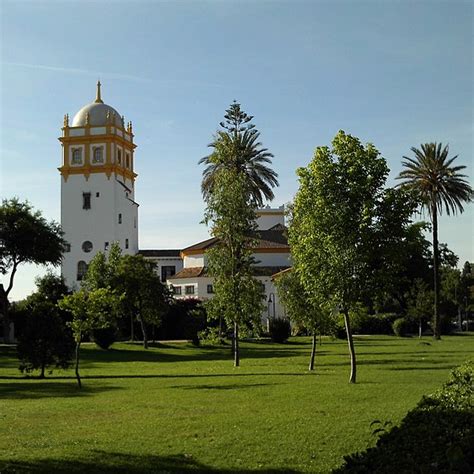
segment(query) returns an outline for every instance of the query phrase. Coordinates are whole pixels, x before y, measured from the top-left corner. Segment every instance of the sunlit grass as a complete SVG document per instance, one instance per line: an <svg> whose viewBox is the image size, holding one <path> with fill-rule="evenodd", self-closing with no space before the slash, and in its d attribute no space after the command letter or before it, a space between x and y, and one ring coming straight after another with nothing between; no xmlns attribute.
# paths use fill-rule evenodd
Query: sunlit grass
<svg viewBox="0 0 474 474"><path fill-rule="evenodd" d="M346 342L325 340L318 351L315 374L306 372L310 346L307 338L292 339L288 344L242 343L242 367L233 369L229 348L196 348L187 344L159 345L146 351L134 344L117 344L107 353L90 345L84 345L82 364L83 390L78 390L72 371L56 372L45 381L22 378L18 371L14 349L0 346L0 472L172 472L217 470L231 472L327 472L342 463L343 456L374 443L369 424L376 419L397 423L421 397L439 387L446 379L450 369L473 355L474 336L446 336L440 341L378 337L357 337L356 344L359 366L357 385L348 384L349 370Z"/></svg>

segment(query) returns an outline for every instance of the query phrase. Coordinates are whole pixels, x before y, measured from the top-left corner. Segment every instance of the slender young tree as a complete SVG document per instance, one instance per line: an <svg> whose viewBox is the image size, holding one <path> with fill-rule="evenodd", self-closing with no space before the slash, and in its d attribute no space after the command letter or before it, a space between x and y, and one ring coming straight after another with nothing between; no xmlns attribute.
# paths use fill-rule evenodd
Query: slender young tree
<svg viewBox="0 0 474 474"><path fill-rule="evenodd" d="M252 201L258 207L262 207L265 200L271 201L274 197L272 189L278 185L278 174L270 168L273 156L259 141L260 134L251 122L253 118L242 110L239 104L234 101L226 111L225 118L220 124L222 129L217 132L213 140L208 146L214 149L211 154L201 159L198 163L205 165L201 187L204 199L207 200L215 185L215 178L221 169L232 169L237 172L245 175L249 184ZM227 153L232 148L232 154Z"/></svg>
<svg viewBox="0 0 474 474"><path fill-rule="evenodd" d="M99 329L109 327L113 325L113 321L117 314L118 309L122 296L117 294L108 288L101 288L89 291L83 288L75 293L64 297L58 304L61 309L68 311L72 314L72 319L70 326L72 330L75 342L75 373L79 388L82 388L82 384L79 371L80 351L81 344L85 335L89 333L94 329Z"/></svg>
<svg viewBox="0 0 474 474"><path fill-rule="evenodd" d="M300 187L295 198L289 229L289 239L295 271L312 300L332 302L333 308L338 308L344 317L351 364L350 383L356 383L356 360L349 313L368 290L382 291L376 282L389 278L388 272L391 266L384 258L374 260L374 255L390 255L405 234L404 229L408 224L413 209L408 198L396 190L383 190L388 172L386 162L373 145L369 144L364 147L358 139L340 131L333 140L331 149L327 147L317 147L314 158L307 168L298 168Z"/></svg>
<svg viewBox="0 0 474 474"><path fill-rule="evenodd" d="M252 241L249 236L251 232L255 230L255 205L251 199L248 180L244 174L234 169L221 169L214 178L214 185L213 192L208 195L205 217L205 222L211 226L211 236L218 238L218 243L207 252L208 258L209 272L214 278L214 296L207 304L209 318L218 319L222 316L229 327L233 329L233 346L234 364L237 368L240 364L239 337L239 330L247 324L258 323L263 309L263 292L260 284L252 275Z"/></svg>
<svg viewBox="0 0 474 474"><path fill-rule="evenodd" d="M420 149L412 146L413 158L404 156L403 164L405 168L397 178L403 180L401 185L416 192L421 206L428 211L432 224L434 287L434 296L433 335L434 339L441 339L440 328L439 301L440 295L438 225L438 216L442 213L443 207L448 215L464 211L463 204L471 202L473 198L473 191L467 180L467 175L459 173L467 167L462 165L454 166L454 162L458 156L448 157L449 147L436 142L422 144Z"/></svg>
<svg viewBox="0 0 474 474"><path fill-rule="evenodd" d="M293 270L289 270L280 275L275 278L275 282L279 299L282 305L285 306L287 313L291 321L301 324L309 331L312 337L312 346L308 371L314 371L316 352L316 338L318 333L320 334L329 326L329 314L324 309L322 305L314 302L301 283L301 281Z"/></svg>

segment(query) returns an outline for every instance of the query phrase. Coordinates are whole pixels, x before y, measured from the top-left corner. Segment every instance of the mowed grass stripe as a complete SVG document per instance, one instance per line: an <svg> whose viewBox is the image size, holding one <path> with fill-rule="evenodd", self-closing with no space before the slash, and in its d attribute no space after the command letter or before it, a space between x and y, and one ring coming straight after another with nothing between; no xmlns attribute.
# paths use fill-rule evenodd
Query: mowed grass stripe
<svg viewBox="0 0 474 474"><path fill-rule="evenodd" d="M474 336L446 336L440 341L378 337L356 337L359 364L358 383L354 386L348 384L349 364L346 341L332 341L326 338L318 349L315 374L306 372L311 344L307 338L294 338L285 346L266 342L242 343L242 367L234 369L229 348L196 348L188 344L159 344L145 352L138 344L114 344L113 350L106 352L85 344L81 364L84 388L77 390L72 370L56 372L44 381L20 378L13 349L0 346L0 472L162 472L205 471L328 472L342 462L343 455L365 448L374 441L369 424L376 419L399 422L423 395L436 389L446 380L450 369L473 355Z"/></svg>

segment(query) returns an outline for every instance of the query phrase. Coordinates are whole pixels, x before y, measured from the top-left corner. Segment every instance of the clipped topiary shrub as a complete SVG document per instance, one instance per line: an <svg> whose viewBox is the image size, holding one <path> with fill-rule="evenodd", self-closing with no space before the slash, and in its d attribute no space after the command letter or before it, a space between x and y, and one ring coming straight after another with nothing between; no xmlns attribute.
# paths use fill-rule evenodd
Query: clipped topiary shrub
<svg viewBox="0 0 474 474"><path fill-rule="evenodd" d="M410 325L408 321L404 318L398 318L393 322L392 326L394 334L399 337L404 337L408 336Z"/></svg>
<svg viewBox="0 0 474 474"><path fill-rule="evenodd" d="M423 398L414 410L409 412L400 425L381 435L375 447L368 449L364 452L346 456L344 465L332 473L353 473L395 474L402 473L446 473L471 474L474 470L474 368L471 361L453 371L449 380L443 387L432 395Z"/></svg>
<svg viewBox="0 0 474 474"><path fill-rule="evenodd" d="M291 334L291 328L290 321L286 318L271 318L269 321L269 329L270 337L273 342L279 343L283 343L287 341Z"/></svg>
<svg viewBox="0 0 474 474"><path fill-rule="evenodd" d="M92 333L92 339L98 347L99 346L101 349L108 350L112 344L116 341L117 331L115 327L106 327L108 328L94 329Z"/></svg>

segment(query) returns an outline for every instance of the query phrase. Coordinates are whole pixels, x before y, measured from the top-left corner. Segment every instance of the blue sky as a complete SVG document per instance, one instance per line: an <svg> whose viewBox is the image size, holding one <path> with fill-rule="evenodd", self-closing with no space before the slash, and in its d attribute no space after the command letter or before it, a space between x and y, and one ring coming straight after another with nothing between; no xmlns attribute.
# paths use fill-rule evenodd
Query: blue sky
<svg viewBox="0 0 474 474"><path fill-rule="evenodd" d="M377 146L390 165L390 185L401 169L401 156L410 154L410 147L429 141L448 143L473 180L473 7L471 1L261 1L38 1L0 1L1 29L0 178L1 196L28 199L50 219L60 219L60 145L58 141L64 113L73 114L95 98L95 83L100 77L104 101L133 121L136 142L137 200L140 204L140 248L180 248L207 237L207 229L200 223L204 208L200 194L201 169L197 166L228 105L235 99L253 116L264 145L275 155L273 166L281 178L273 205L286 204L297 191L296 168L308 164L316 146L329 144L339 128ZM462 216L440 219L440 240L446 243L464 260L474 261L474 213L471 205ZM34 277L44 270L32 266L19 269L12 299L22 298L34 289Z"/></svg>

